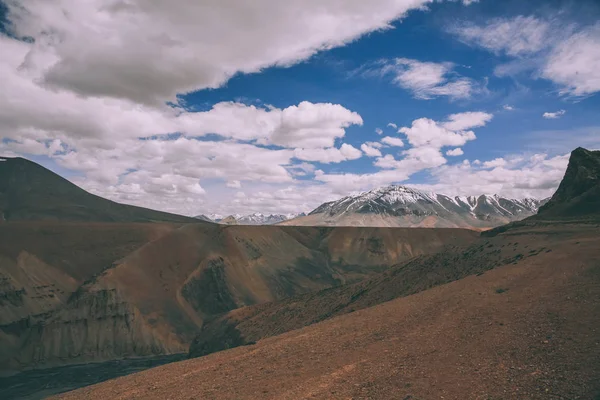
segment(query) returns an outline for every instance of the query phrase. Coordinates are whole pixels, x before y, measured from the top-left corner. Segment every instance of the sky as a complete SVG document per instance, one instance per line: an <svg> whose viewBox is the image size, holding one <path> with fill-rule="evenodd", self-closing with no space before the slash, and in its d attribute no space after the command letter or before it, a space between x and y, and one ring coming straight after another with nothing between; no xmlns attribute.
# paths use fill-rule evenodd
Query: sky
<svg viewBox="0 0 600 400"><path fill-rule="evenodd" d="M326 201L389 184L402 184L449 195L497 194L512 198L551 196L564 174L570 151L577 147L600 149L600 2L595 1L393 0L305 0L301 2L223 0L192 2L185 0L0 0L0 155L28 157L91 192L113 200L186 215L308 212Z"/></svg>

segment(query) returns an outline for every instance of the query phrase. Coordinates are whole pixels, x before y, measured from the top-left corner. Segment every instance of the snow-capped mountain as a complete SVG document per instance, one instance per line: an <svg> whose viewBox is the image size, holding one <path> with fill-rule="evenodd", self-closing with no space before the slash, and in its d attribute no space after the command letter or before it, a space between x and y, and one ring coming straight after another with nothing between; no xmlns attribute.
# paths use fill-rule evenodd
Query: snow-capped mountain
<svg viewBox="0 0 600 400"><path fill-rule="evenodd" d="M209 216L203 215L196 216L195 218L201 219L224 224L251 225L270 225L279 223L291 219L305 216L305 213L295 214L272 214L252 213L254 214L244 215L236 214L223 217L222 215L214 214L209 214ZM214 215L214 219L210 217Z"/></svg>
<svg viewBox="0 0 600 400"><path fill-rule="evenodd" d="M361 226L402 226L486 228L501 225L511 221L523 219L536 213L539 207L547 201L530 198L520 199L510 199L495 195L465 196L452 196L423 191L404 186L392 185L355 195L348 196L336 201L325 203L314 210L308 216L283 223L291 225L338 225Z"/></svg>

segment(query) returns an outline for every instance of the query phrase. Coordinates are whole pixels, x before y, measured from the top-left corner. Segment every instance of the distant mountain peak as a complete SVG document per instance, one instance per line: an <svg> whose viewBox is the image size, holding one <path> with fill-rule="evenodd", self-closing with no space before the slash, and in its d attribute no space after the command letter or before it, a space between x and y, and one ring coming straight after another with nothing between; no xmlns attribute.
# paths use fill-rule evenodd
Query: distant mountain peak
<svg viewBox="0 0 600 400"><path fill-rule="evenodd" d="M517 199L509 199L496 194L483 194L476 196L450 196L401 185L388 185L323 204L309 214L310 218L305 219L306 223L333 225L361 225L382 224L386 226L455 226L484 228L495 226L535 214L543 201L531 198ZM294 222L303 223L302 219Z"/></svg>
<svg viewBox="0 0 600 400"><path fill-rule="evenodd" d="M305 215L304 213L296 214L266 214L259 212L255 212L247 215L236 214L230 215L224 218L217 214L209 214L208 218L205 214L196 216L197 219L203 219L207 218L211 221L223 224L250 225L271 225L275 224ZM212 216L217 216L217 218L209 218Z"/></svg>

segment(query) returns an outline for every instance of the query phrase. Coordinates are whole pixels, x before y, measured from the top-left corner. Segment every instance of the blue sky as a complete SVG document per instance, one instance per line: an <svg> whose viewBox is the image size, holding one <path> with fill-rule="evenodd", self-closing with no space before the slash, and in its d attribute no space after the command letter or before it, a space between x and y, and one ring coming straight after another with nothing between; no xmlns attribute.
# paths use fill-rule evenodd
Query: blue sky
<svg viewBox="0 0 600 400"><path fill-rule="evenodd" d="M308 211L324 201L387 184L400 183L453 195L495 193L510 197L549 196L562 178L570 150L578 146L600 148L600 72L592 65L600 65L600 4L594 1L430 1L378 0L368 7L357 2L309 1L302 5L287 5L265 0L236 8L194 7L182 1L148 7L137 1L93 1L85 5L65 0L25 2L25 11L6 2L3 29L2 72L13 82L0 101L0 154L27 156L95 193L120 201L186 214L285 213Z"/></svg>

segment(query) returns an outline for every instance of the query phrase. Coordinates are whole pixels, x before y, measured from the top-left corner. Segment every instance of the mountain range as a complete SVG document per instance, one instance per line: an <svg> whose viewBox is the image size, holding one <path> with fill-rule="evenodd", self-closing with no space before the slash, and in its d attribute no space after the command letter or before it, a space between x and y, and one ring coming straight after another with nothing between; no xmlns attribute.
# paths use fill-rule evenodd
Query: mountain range
<svg viewBox="0 0 600 400"><path fill-rule="evenodd" d="M400 227L457 227L478 229L495 227L509 222L523 219L537 213L539 207L546 203L549 199L540 200L532 198L512 199L496 195L458 196L453 197L399 185L391 185L355 195L346 196L339 200L322 204L306 216L282 222L286 225L327 226L377 226Z"/></svg>
<svg viewBox="0 0 600 400"><path fill-rule="evenodd" d="M246 215L235 214L224 217L218 214L200 215L193 217L195 218L209 222L213 222L231 225L271 225L276 224L293 219L306 216L306 213L292 214L270 214L254 213Z"/></svg>
<svg viewBox="0 0 600 400"><path fill-rule="evenodd" d="M188 225L135 252L94 282L95 290L85 289L88 298L111 283L118 284L125 297L119 301L139 311L126 322L138 321L136 337L121 331L115 339L133 338L131 348L139 348L139 338L156 338L155 345L168 343L169 334L182 328L183 314L176 315L176 300L188 302L201 320L188 355L199 358L171 364L62 395L61 399L141 398L160 399L176 395L182 398L266 398L483 399L600 399L598 328L600 297L600 153L576 148L558 190L536 215L481 233L465 229L255 226ZM456 208L469 208L473 214L521 214L535 210L524 201L514 202L514 210L501 197L485 196L474 199L453 199ZM421 194L397 188L388 203L404 205L400 215L439 212L453 201L433 195L424 200ZM285 287L308 277L301 285L311 289L287 291L269 301L231 302L244 286L256 295L263 292L252 284L266 275L275 278L268 287ZM294 264L280 264L300 244L316 250L331 249L307 270L302 255ZM387 259L401 251L412 255L374 274L361 270L365 260ZM67 338L83 313L76 302L70 314L60 313L61 330ZM331 272L345 276L355 267L363 278L327 286ZM96 323L104 329L120 319L91 316L84 325ZM30 331L54 333L59 326L56 322ZM205 267L196 269L199 251L206 253ZM56 338L49 335L43 344L52 349ZM374 193L371 206L387 203ZM182 297L172 295L183 281ZM98 311L101 301L89 302ZM343 268L330 272L330 265ZM346 200L346 208L357 206ZM260 263L252 261L260 252Z"/></svg>

